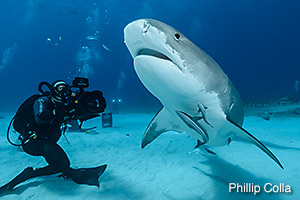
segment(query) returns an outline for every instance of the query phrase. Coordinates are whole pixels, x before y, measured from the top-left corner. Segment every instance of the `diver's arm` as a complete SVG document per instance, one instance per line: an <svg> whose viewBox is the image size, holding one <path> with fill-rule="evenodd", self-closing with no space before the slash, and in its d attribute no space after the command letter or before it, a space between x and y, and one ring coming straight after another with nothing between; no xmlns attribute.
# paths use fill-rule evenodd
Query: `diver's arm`
<svg viewBox="0 0 300 200"><path fill-rule="evenodd" d="M36 123L40 125L50 123L53 121L54 115L54 107L52 103L49 99L48 97L40 97L34 102L33 106L34 116Z"/></svg>

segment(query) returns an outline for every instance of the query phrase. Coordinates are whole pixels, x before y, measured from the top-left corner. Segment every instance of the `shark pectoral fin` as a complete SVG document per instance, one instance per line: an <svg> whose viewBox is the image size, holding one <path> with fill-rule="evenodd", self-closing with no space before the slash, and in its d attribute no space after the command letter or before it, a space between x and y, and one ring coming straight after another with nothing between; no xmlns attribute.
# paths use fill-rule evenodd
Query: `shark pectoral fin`
<svg viewBox="0 0 300 200"><path fill-rule="evenodd" d="M282 165L275 155L263 144L256 138L246 130L239 125L234 122L227 117L227 119L237 130L233 132L235 132L240 136L246 139L257 146L259 148L264 152L272 159L283 169L283 167Z"/></svg>
<svg viewBox="0 0 300 200"><path fill-rule="evenodd" d="M149 124L144 134L142 141L142 148L143 148L150 143L155 139L161 134L168 131L172 131L183 132L179 125L175 124L173 121L173 117L171 113L167 110L164 108L162 108L154 117L150 123Z"/></svg>
<svg viewBox="0 0 300 200"><path fill-rule="evenodd" d="M176 111L176 113L184 122L187 126L195 131L200 135L202 140L200 142L203 144L207 143L209 139L205 129L198 123L192 119L194 119L194 118L188 114L182 111Z"/></svg>

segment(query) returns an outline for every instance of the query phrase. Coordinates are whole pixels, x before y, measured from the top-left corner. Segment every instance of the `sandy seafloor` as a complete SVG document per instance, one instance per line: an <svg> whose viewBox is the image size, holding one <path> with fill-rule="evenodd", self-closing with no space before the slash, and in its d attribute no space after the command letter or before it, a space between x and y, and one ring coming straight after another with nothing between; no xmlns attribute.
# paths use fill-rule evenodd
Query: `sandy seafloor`
<svg viewBox="0 0 300 200"><path fill-rule="evenodd" d="M58 200L70 199L74 200L91 199L111 200L132 199L150 200L157 199L195 200L240 199L270 199L275 200L300 199L300 118L292 117L273 117L269 122L255 116L246 116L244 127L266 144L282 163L285 169L281 169L273 161L254 145L240 140L232 142L229 146L210 148L218 154L214 156L202 150L191 153L196 143L185 134L180 134L173 132L168 132L162 135L144 149L140 149L143 132L155 114L118 114L113 116L113 128L101 128L101 118L93 119L83 125L87 127L97 125L99 134L89 134L72 132L66 133L70 144L62 137L59 142L70 158L72 167L90 167L108 163L107 170L100 179L101 183L101 188L84 185L79 185L69 180L65 180L56 176L40 177L25 182L19 185L14 191L0 195L0 199L29 199ZM8 123L13 114L3 114L4 119L0 119L1 134L0 139L0 185L4 184L10 180L27 166L41 167L46 164L42 157L36 157L30 156L9 144L6 139L6 131ZM292 187L292 194L280 193L273 193L269 194L263 191L256 195L252 193L229 193L229 183L251 183L260 185L262 191L264 184L269 183L276 185L283 183Z"/></svg>

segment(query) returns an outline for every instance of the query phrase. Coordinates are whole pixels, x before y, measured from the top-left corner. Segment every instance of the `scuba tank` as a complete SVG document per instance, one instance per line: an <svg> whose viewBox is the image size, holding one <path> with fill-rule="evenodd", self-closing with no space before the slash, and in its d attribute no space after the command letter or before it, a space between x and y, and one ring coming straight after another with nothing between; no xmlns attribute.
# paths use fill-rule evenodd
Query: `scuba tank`
<svg viewBox="0 0 300 200"><path fill-rule="evenodd" d="M10 131L11 125L13 126L14 130L20 134L18 138L21 141L25 141L32 137L32 131L31 131L34 120L33 105L35 101L39 98L43 96L49 96L53 93L53 89L49 83L47 82L41 82L39 85L38 90L42 93L40 94L35 94L30 97L24 101L18 109L16 113L11 120L8 127L7 132L7 139L9 143L15 146L20 146L23 144L19 144L13 143L10 139ZM48 86L49 91L45 91L41 88L44 86Z"/></svg>

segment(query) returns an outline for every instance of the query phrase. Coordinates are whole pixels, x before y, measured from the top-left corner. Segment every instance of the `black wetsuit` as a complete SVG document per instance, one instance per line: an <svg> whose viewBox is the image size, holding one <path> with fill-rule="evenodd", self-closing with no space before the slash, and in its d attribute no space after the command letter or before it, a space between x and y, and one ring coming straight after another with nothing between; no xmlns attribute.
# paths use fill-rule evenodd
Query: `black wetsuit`
<svg viewBox="0 0 300 200"><path fill-rule="evenodd" d="M33 106L34 116L35 121L33 122L32 129L37 135L35 139L33 138L26 142L22 144L24 151L29 154L35 156L43 156L48 164L48 166L41 168L35 170L35 175L38 176L44 175L55 174L61 172L66 176L71 177L73 171L70 167L70 163L69 159L64 151L57 143L57 142L61 136L61 131L60 127L64 121L64 104L55 102L49 97L43 96L36 100Z"/></svg>
<svg viewBox="0 0 300 200"><path fill-rule="evenodd" d="M28 131L35 133L35 136L30 138L29 140L23 141L22 148L27 153L34 156L43 156L48 164L47 166L40 168L34 169L31 167L26 168L21 173L8 183L0 188L0 193L7 190L12 190L16 185L29 179L35 177L60 173L62 173L63 177L71 178L75 182L81 184L95 185L99 186L98 180L99 174L98 175L99 170L97 169L93 171L97 174L90 173L94 170L86 170L90 168L74 169L70 167L70 160L64 151L57 143L57 142L61 136L62 132L60 128L64 121L64 114L65 110L63 104L55 102L50 97L42 96L35 101L33 105L34 120L30 123ZM104 171L106 167L99 169Z"/></svg>

